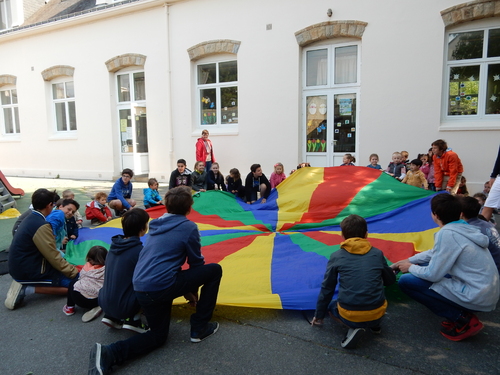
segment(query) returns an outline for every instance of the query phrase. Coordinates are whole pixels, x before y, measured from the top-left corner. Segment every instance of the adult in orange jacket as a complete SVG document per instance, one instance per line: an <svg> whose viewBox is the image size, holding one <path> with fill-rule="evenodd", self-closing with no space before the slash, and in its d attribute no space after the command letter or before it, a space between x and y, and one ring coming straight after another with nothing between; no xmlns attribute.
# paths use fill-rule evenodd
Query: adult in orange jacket
<svg viewBox="0 0 500 375"><path fill-rule="evenodd" d="M432 143L433 160L435 176L435 181L436 191L445 190L454 195L457 193L463 172L463 166L460 159L457 154L450 149L445 141L440 139Z"/></svg>

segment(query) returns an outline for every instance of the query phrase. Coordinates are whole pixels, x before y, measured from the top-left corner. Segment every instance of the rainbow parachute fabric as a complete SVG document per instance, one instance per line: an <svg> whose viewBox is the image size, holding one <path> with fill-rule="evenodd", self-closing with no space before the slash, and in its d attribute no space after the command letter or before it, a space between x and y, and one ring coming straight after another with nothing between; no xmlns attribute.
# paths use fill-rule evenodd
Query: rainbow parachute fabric
<svg viewBox="0 0 500 375"><path fill-rule="evenodd" d="M338 250L342 241L339 223L350 214L357 214L367 219L370 243L383 251L390 263L409 257L417 252L433 248L433 234L438 230L430 215L430 200L434 193L404 184L377 170L364 167L336 167L324 168L306 167L298 170L277 187L264 204L256 203L249 205L226 192L212 191L195 194L193 208L188 218L198 224L202 242L202 251L207 263L219 263L224 270L217 304L225 305L302 310L314 309L328 260L332 252ZM109 248L112 236L122 233L119 218L96 228L83 228L77 240L69 242L66 259L74 264L83 264L88 250L91 246L100 245ZM165 214L165 208L147 210L153 219ZM147 242L147 234L142 240Z"/></svg>

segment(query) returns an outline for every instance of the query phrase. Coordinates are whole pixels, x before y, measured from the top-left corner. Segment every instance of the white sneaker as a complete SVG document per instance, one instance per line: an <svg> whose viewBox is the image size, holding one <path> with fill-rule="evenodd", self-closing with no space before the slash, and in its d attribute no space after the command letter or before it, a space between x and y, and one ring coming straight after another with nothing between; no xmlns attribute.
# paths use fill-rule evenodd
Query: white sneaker
<svg viewBox="0 0 500 375"><path fill-rule="evenodd" d="M83 322L88 322L94 319L99 316L102 312L102 308L98 306L94 308L83 314L82 319Z"/></svg>
<svg viewBox="0 0 500 375"><path fill-rule="evenodd" d="M366 330L363 328L349 328L346 337L342 340L341 345L342 347L347 349L351 349L355 348L360 338Z"/></svg>
<svg viewBox="0 0 500 375"><path fill-rule="evenodd" d="M13 280L10 287L5 301L5 305L8 309L13 310L22 302L25 296L25 292L26 286L25 286L14 280Z"/></svg>

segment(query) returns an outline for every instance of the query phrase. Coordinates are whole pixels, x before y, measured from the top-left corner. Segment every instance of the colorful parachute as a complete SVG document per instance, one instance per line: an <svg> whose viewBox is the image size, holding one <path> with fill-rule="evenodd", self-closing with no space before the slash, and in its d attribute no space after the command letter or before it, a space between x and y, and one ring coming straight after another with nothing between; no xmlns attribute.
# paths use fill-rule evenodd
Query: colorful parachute
<svg viewBox="0 0 500 375"><path fill-rule="evenodd" d="M338 250L342 241L339 224L349 214L358 214L368 221L369 239L374 246L382 250L390 263L411 256L417 251L429 250L433 244L433 236L437 228L430 215L430 199L434 193L400 183L391 177L374 169L362 167L346 167L314 168L300 168L274 190L265 204L248 205L227 192L211 191L195 194L193 209L189 218L198 224L202 240L202 251L207 263L216 262L223 266L223 276L217 304L282 309L307 310L314 309L327 262L332 252ZM84 264L86 251L93 245L109 246L111 236L121 233L119 218L92 229L81 229L79 238L68 246L67 259L74 264ZM157 218L165 212L164 208L147 210L152 218Z"/></svg>

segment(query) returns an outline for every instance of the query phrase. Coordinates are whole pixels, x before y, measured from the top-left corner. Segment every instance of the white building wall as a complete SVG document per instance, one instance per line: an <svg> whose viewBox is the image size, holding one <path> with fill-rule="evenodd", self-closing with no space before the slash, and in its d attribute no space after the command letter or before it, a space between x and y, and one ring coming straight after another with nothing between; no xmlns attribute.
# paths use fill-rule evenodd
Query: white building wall
<svg viewBox="0 0 500 375"><path fill-rule="evenodd" d="M302 53L294 34L305 27L332 20L356 20L368 23L362 39L361 68L361 85L359 101L357 165L367 165L369 153L378 152L382 166L387 166L393 151L408 150L412 159L428 149L432 141L442 137L462 158L470 192L480 191L479 185L487 180L497 153L500 136L499 130L477 131L440 131L442 105L444 42L445 28L439 11L461 3L454 0L401 2L396 0L380 2L365 0L337 3L327 1L291 2L283 0L252 1L218 0L195 0L176 3L167 8L158 3L156 7L110 18L96 19L99 15L87 15L88 23L46 32L52 25L41 26L37 34L11 40L0 35L0 74L16 75L21 119L21 141L0 141L1 170L9 175L50 176L109 179L120 171L114 74L109 73L103 63L109 58L126 53L135 53L147 56L145 65L150 163L150 176L166 182L178 158L185 158L192 169L195 159L195 143L201 132L196 123L195 65L189 59L187 49L201 42L220 39L241 41L237 56L239 121L237 134L210 131L216 157L224 174L236 166L244 176L253 162L262 164L264 172L269 176L276 161L284 162L286 173L304 159L303 148L301 85ZM69 140L52 140L47 122L46 85L39 72L54 65L69 65L75 68L74 74L78 122L78 138ZM331 19L326 14L329 7L334 11ZM498 17L480 22L500 22ZM265 30L270 23L273 30Z"/></svg>

